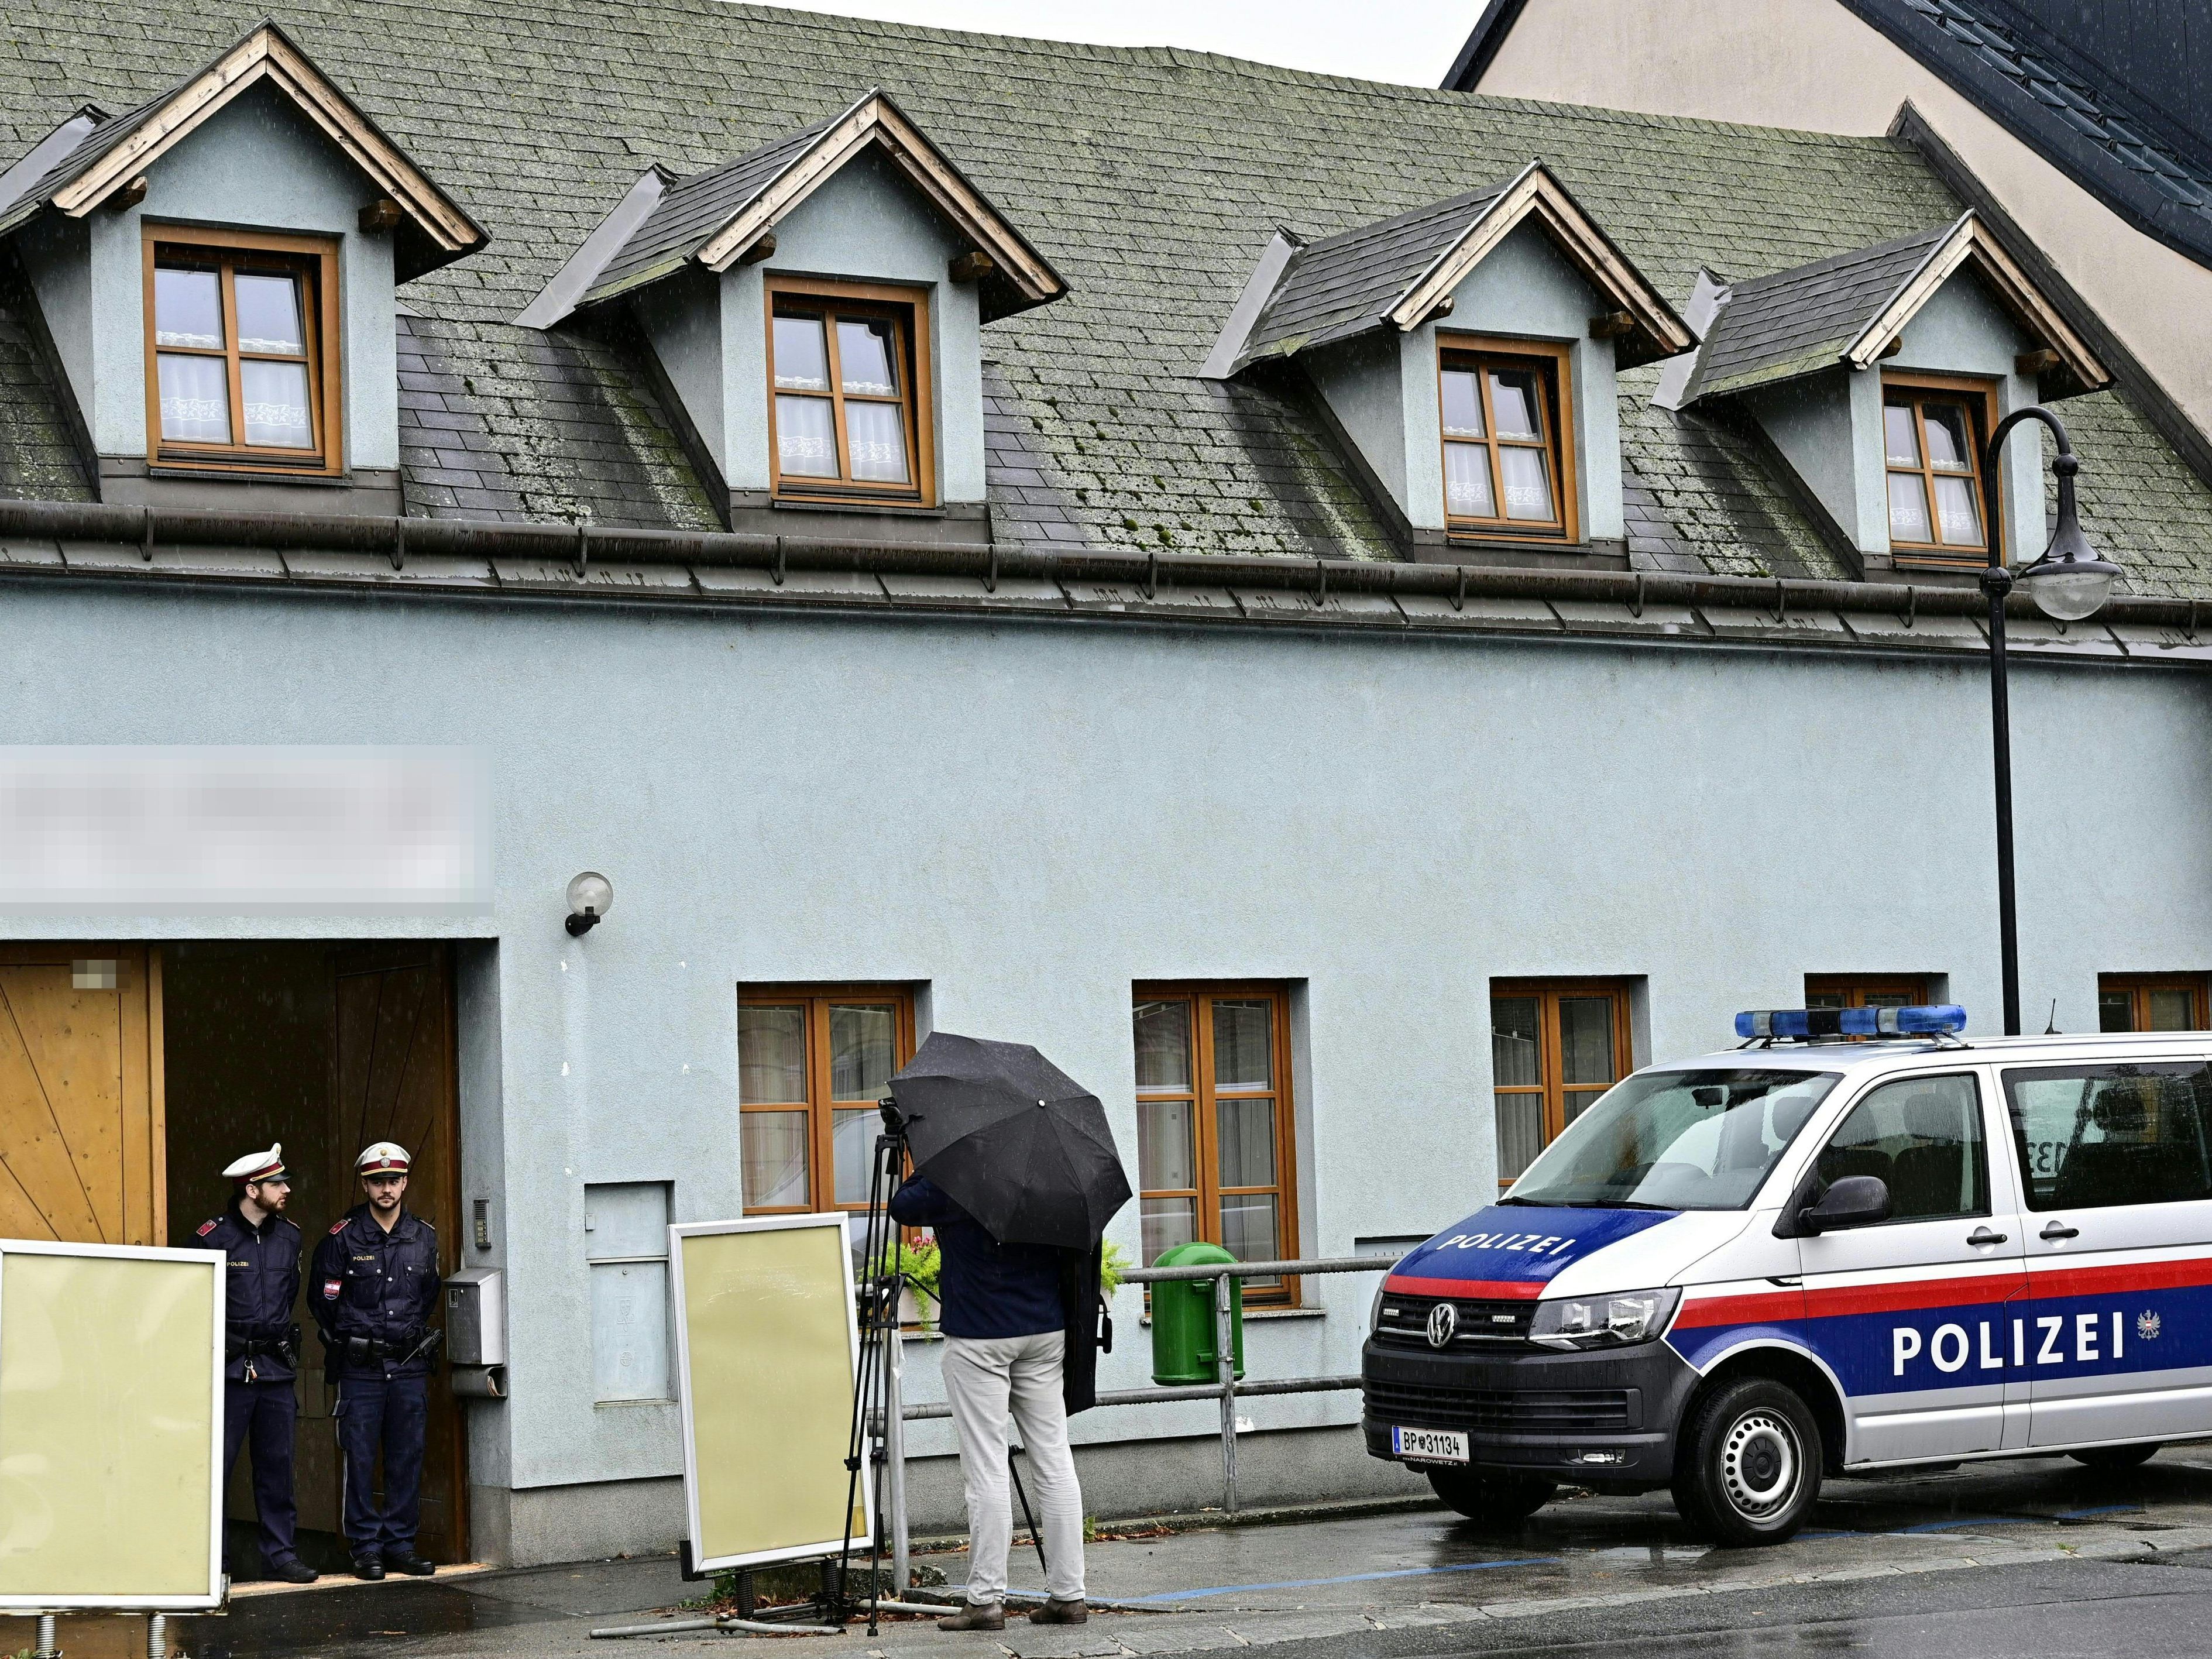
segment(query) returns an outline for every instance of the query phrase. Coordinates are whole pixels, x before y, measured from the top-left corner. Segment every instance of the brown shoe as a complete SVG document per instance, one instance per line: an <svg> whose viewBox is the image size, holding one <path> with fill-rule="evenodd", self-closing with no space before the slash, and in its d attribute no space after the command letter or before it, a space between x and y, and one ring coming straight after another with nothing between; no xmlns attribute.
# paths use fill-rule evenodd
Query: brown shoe
<svg viewBox="0 0 2212 1659"><path fill-rule="evenodd" d="M1081 1599L1068 1600L1049 1599L1042 1605L1031 1610L1028 1616L1031 1623L1042 1625L1082 1625L1087 1621L1086 1602Z"/></svg>
<svg viewBox="0 0 2212 1659"><path fill-rule="evenodd" d="M937 1621L938 1629L947 1632L1000 1632L1005 1629L1005 1617L1001 1602L969 1603L957 1614Z"/></svg>

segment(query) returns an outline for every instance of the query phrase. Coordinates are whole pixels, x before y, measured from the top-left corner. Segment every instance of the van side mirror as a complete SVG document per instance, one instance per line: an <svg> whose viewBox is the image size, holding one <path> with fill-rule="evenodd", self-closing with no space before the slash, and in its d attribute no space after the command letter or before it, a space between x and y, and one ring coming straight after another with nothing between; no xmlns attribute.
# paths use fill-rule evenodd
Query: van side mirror
<svg viewBox="0 0 2212 1659"><path fill-rule="evenodd" d="M1802 1208L1798 1213L1799 1228L1803 1236L1817 1236L1823 1232L1877 1224L1890 1218L1893 1203L1886 1182L1878 1176L1844 1176L1832 1184L1818 1201Z"/></svg>

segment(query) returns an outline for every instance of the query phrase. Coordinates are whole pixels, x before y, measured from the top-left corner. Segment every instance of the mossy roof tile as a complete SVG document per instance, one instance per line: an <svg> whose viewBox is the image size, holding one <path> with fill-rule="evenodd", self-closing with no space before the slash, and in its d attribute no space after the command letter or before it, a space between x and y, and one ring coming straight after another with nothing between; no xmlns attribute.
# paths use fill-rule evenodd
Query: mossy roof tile
<svg viewBox="0 0 2212 1659"><path fill-rule="evenodd" d="M889 91L1070 283L1066 301L993 324L984 336L995 380L988 436L1001 535L1205 550L1390 557L1390 540L1339 456L1300 409L1261 388L1201 383L1195 374L1275 226L1322 238L1494 184L1539 157L1678 309L1701 265L1743 282L1948 225L1962 206L1902 142L1746 127L1358 82L1174 49L1130 50L953 33L717 0L293 0L283 15L287 32L494 237L489 247L403 289L419 348L410 451L461 449L471 463L411 490L414 511L465 510L701 527L714 515L635 362L601 340L520 329L510 322L652 162L685 176L713 169L835 114L872 85ZM1723 423L1650 407L1650 373L1624 374L1623 459L1637 506L1632 557L1659 568L1844 574L1768 458ZM154 0L16 0L0 52L0 153L19 155L86 100L126 109L174 82L177 64L210 56L255 20L251 11ZM2066 403L2082 452L2084 527L2129 568L2136 590L2212 594L2212 495L2117 392ZM433 410L469 417L433 439L419 416Z"/></svg>

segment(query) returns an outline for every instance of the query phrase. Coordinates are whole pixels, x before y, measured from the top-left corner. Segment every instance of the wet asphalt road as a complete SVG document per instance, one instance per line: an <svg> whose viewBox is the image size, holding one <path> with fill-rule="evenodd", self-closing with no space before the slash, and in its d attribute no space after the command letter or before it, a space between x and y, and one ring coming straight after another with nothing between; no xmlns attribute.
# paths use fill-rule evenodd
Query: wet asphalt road
<svg viewBox="0 0 2212 1659"><path fill-rule="evenodd" d="M2067 1659L2087 1655L2212 1656L2212 1449L2179 1449L2124 1474L2098 1474L2061 1459L2003 1464L1901 1479L1832 1481L1808 1530L1787 1546L1757 1551L1713 1550L1687 1534L1664 1497L1567 1498L1510 1530L1485 1530L1436 1509L1184 1532L1095 1544L1087 1553L1092 1593L1140 1601L1149 1611L1095 1616L1083 1629L1042 1630L1017 1620L1002 1635L942 1636L925 1622L886 1623L878 1636L787 1639L827 1659L1107 1659L1255 1649L1288 1659L1543 1652L1614 1659L1830 1654L1892 1659ZM363 1585L330 1582L303 1593L241 1595L228 1618L185 1622L177 1632L183 1650L203 1659L364 1659L372 1655L425 1659L619 1659L623 1653L724 1652L744 1637L672 1632L632 1641L592 1641L593 1626L658 1622L689 1594L666 1557ZM957 1583L964 1556L931 1558Z"/></svg>
<svg viewBox="0 0 2212 1659"><path fill-rule="evenodd" d="M2212 1654L2212 1550L2155 1565L2073 1560L2035 1568L1997 1568L1832 1586L1812 1585L1741 1592L1689 1610L1678 1604L1565 1613L1521 1626L1496 1625L1357 1632L1244 1650L1249 1654L1310 1659L1412 1659L1412 1656L1555 1654L1584 1659L1763 1659L1768 1656L1851 1656L1853 1659L2112 1659L2112 1656L2178 1656Z"/></svg>

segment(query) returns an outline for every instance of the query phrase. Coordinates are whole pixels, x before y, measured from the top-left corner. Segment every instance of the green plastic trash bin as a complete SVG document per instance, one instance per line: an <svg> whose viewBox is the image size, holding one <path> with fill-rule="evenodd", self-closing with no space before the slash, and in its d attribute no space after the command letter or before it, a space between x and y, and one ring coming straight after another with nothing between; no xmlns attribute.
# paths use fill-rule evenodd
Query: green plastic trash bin
<svg viewBox="0 0 2212 1659"><path fill-rule="evenodd" d="M1218 1358L1213 1280L1161 1281L1150 1285L1154 1383L1163 1386L1188 1386L1217 1382ZM1170 1248L1158 1258L1155 1267L1186 1267L1235 1261L1237 1258L1218 1245L1194 1242ZM1230 1294L1235 1376L1245 1375L1241 1279L1231 1279Z"/></svg>

